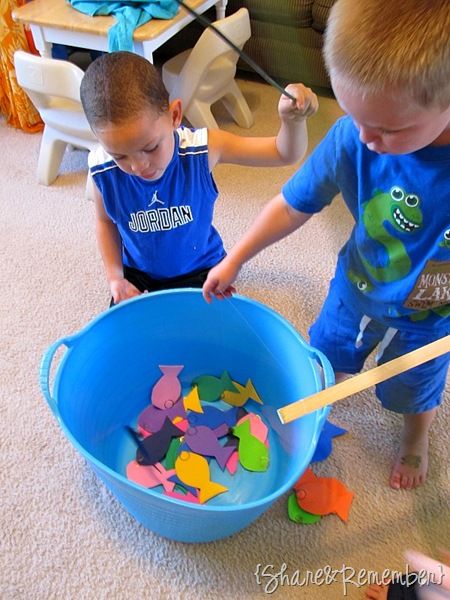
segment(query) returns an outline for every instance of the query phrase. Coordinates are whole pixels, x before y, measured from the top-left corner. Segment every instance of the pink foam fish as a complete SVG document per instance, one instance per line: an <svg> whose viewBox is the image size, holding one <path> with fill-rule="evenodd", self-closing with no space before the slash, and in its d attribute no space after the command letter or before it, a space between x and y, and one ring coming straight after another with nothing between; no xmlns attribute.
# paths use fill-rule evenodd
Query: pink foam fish
<svg viewBox="0 0 450 600"><path fill-rule="evenodd" d="M228 490L224 485L211 481L209 465L207 461L204 457L192 452L182 451L176 460L175 465L176 474L182 482L189 486L192 486L199 489L199 502L203 503L215 496Z"/></svg>
<svg viewBox="0 0 450 600"><path fill-rule="evenodd" d="M151 401L152 405L160 409L167 409L172 407L180 397L181 393L181 386L178 375L184 367L179 365L158 365L163 374L153 387L151 394Z"/></svg>
<svg viewBox="0 0 450 600"><path fill-rule="evenodd" d="M237 451L235 450L231 455L226 464L226 468L232 476L236 473L239 462L239 455Z"/></svg>
<svg viewBox="0 0 450 600"><path fill-rule="evenodd" d="M127 464L126 473L128 479L146 488L152 488L162 484L165 491L168 492L174 491L175 483L167 479L176 473L174 469L166 470L162 464L158 463L148 466L140 465L134 459Z"/></svg>
<svg viewBox="0 0 450 600"><path fill-rule="evenodd" d="M251 434L265 444L268 436L268 428L265 424L262 419L259 415L255 413L250 412L240 419L237 424L238 425L248 420L250 421L250 430Z"/></svg>

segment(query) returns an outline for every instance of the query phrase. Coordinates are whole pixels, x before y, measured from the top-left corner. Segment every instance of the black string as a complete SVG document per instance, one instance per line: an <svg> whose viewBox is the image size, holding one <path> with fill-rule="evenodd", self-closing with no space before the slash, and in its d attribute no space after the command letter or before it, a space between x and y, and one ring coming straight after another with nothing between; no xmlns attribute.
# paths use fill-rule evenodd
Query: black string
<svg viewBox="0 0 450 600"><path fill-rule="evenodd" d="M199 14L191 8L182 0L176 0L179 5L181 6L191 14L206 28L210 28L234 50L246 63L268 83L273 86L295 103L296 99L293 95L288 92L270 76L252 59L241 49L237 46L205 17Z"/></svg>

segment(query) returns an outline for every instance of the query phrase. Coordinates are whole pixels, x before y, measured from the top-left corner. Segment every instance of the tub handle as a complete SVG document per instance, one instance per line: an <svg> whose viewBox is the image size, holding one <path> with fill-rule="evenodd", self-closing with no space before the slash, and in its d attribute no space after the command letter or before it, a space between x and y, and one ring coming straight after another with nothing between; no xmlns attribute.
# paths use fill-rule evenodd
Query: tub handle
<svg viewBox="0 0 450 600"><path fill-rule="evenodd" d="M322 370L323 380L323 385L324 389L331 386L335 384L335 376L334 371L329 361L323 353L315 348L311 349L311 353L312 357L318 362Z"/></svg>
<svg viewBox="0 0 450 600"><path fill-rule="evenodd" d="M312 358L318 363L322 370L321 373L323 380L323 390L335 384L335 376L334 371L329 361L321 351L315 348L311 348L310 350ZM331 406L325 406L317 411L319 432L320 431L331 409Z"/></svg>
<svg viewBox="0 0 450 600"><path fill-rule="evenodd" d="M52 395L50 389L50 372L52 361L56 352L61 345L65 345L68 349L73 345L73 341L78 336L66 336L68 337L61 338L52 344L46 351L42 359L39 372L39 379L41 391L55 416L59 419L59 412L55 398Z"/></svg>

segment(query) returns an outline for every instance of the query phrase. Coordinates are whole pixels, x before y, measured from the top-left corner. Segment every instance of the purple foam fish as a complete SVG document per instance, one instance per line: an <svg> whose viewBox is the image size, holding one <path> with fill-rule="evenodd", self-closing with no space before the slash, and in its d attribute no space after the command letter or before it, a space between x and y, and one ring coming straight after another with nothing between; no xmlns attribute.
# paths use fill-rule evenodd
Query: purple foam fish
<svg viewBox="0 0 450 600"><path fill-rule="evenodd" d="M181 393L181 386L178 375L184 367L179 365L158 365L163 374L153 387L151 394L151 401L152 405L160 409L167 409L172 407L180 397Z"/></svg>
<svg viewBox="0 0 450 600"><path fill-rule="evenodd" d="M194 426L199 426L204 425L214 429L225 422L230 427L234 426L237 422L237 416L238 410L236 407L226 410L221 410L213 406L205 405L203 408L203 413L197 413L189 415L188 419L190 424Z"/></svg>
<svg viewBox="0 0 450 600"><path fill-rule="evenodd" d="M224 469L228 460L235 450L232 446L221 446L218 440L217 434L213 430L206 426L196 426L190 428L186 431L184 440L191 450L196 453L201 455L212 456L216 459L221 469Z"/></svg>
<svg viewBox="0 0 450 600"><path fill-rule="evenodd" d="M162 460L165 456L168 450L172 437L180 437L185 434L182 430L176 427L167 416L162 427L159 431L145 438L140 442L136 457L137 462L141 465L152 465Z"/></svg>
<svg viewBox="0 0 450 600"><path fill-rule="evenodd" d="M143 430L149 433L155 433L160 430L166 418L169 418L172 422L175 417L186 418L186 412L182 398L180 398L170 407L165 409L161 409L151 405L147 406L140 414L138 418L138 426Z"/></svg>

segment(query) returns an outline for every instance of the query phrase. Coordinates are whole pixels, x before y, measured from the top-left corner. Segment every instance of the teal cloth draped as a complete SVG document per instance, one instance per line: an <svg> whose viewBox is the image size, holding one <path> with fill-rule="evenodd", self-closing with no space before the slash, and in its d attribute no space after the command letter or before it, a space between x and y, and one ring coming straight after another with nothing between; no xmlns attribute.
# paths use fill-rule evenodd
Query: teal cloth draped
<svg viewBox="0 0 450 600"><path fill-rule="evenodd" d="M124 50L133 51L133 34L135 29L144 24L153 18L167 19L171 19L178 13L179 3L175 0L137 0L121 2L117 1L99 0L68 0L73 8L90 16L100 16L111 15L116 18L117 23L110 28L108 32L108 48L109 52Z"/></svg>

